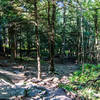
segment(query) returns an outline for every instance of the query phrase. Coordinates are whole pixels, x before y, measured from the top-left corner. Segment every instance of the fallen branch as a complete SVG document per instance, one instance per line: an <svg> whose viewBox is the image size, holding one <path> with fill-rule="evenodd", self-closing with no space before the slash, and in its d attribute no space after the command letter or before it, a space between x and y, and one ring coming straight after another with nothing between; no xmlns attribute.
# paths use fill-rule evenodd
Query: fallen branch
<svg viewBox="0 0 100 100"><path fill-rule="evenodd" d="M85 83L88 84L89 82L93 82L94 83L98 81L99 79L100 81L100 75L95 79L93 80L89 80Z"/></svg>

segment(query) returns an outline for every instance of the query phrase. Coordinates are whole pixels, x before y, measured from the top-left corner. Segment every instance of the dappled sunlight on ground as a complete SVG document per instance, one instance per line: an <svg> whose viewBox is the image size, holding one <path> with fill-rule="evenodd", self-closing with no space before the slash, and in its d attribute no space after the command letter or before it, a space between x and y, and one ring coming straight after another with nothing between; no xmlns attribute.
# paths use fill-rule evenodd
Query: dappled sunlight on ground
<svg viewBox="0 0 100 100"><path fill-rule="evenodd" d="M66 84L69 82L68 77L71 74L76 70L80 67L79 66L75 64L55 64L55 73L51 74L48 69L49 69L49 65L50 64L46 63L41 66L42 73L41 74L42 79L41 81L37 80L37 69L36 64L32 63L25 63L27 62L23 63L25 62L22 63L17 61L18 62L12 62L8 60L3 61L5 60L1 61L0 63L8 65L9 67L0 66L0 73L3 73L5 75L4 78L5 82L7 79L8 78L12 80L10 81L12 81L17 85L23 86L21 85L26 84L28 87L30 84L46 88L48 90L49 90L50 95L53 95L54 91L59 88L59 84L61 83ZM65 91L61 90L60 93L61 91L63 92ZM7 82L9 83L9 79ZM63 95L67 97L65 94Z"/></svg>

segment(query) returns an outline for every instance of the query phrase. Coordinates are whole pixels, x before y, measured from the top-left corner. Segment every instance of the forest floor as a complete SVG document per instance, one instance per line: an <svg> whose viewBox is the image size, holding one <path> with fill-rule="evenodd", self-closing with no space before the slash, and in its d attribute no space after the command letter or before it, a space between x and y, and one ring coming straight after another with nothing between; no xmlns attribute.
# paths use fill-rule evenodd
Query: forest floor
<svg viewBox="0 0 100 100"><path fill-rule="evenodd" d="M69 63L63 64L55 64L55 73L53 74L49 73L49 64L47 62L42 64L41 68L42 74L41 72L42 78L42 80L41 81L37 80L37 68L36 63L32 62L33 61L28 62L22 61L24 62L15 61L11 61L8 59L4 59L0 60L0 73L2 73L2 75L0 75L3 80L6 80L4 81L0 81L0 97L5 98L11 97L11 95L9 96L7 92L7 88L9 93L10 92L11 92L14 87L18 88L20 90L25 84L29 89L30 85L38 86L36 87L41 87L46 90L47 93L48 91L48 95L45 95L45 97L40 97L40 92L38 93L36 94L36 91L34 91L36 95L35 95L34 95L32 100L71 100L76 97L75 96L73 93L69 93L63 89L59 88L59 84L64 83L62 84L67 84L69 82L68 77L70 74L71 76L73 72L79 69L79 66L76 64ZM16 98L16 100L21 100L17 98L25 98L22 100L30 100L29 96L27 97L27 94L29 93L25 93L25 90L23 95L22 93L21 96L20 96L15 93L14 96L14 98ZM8 84L4 83L5 81L11 84ZM3 91L6 91L6 94L3 94ZM11 86L14 82L13 88ZM32 96L30 93L30 97ZM22 88L21 92L23 90ZM26 97L24 97L25 95ZM78 98L77 100L79 100ZM38 94L38 97L37 95ZM16 96L15 95L16 94Z"/></svg>

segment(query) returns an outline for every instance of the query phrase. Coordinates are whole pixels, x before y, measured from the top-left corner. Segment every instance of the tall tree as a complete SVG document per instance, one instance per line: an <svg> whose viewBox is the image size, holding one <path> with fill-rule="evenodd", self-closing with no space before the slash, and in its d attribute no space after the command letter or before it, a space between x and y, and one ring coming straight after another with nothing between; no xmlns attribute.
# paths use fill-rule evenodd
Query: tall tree
<svg viewBox="0 0 100 100"><path fill-rule="evenodd" d="M81 49L80 47L81 54L81 58L82 70L84 73L84 33L83 20L83 11L81 2L78 0L77 1L77 2L79 5L80 19L77 20L81 22L77 22L79 23L80 34L79 32L80 36L79 38L81 39ZM79 40L79 44L80 46L80 42Z"/></svg>
<svg viewBox="0 0 100 100"><path fill-rule="evenodd" d="M63 2L63 6L64 4L63 11L63 23L62 36L62 58L61 56L62 60L62 63L64 63L64 60L65 56L64 58L65 54L65 45L66 47L65 41L66 37L65 36L66 24L66 5L64 1Z"/></svg>
<svg viewBox="0 0 100 100"><path fill-rule="evenodd" d="M37 62L38 66L37 64L38 68L38 78L40 81L41 77L41 70L40 57L40 45L39 40L38 27L38 17L37 4L37 0L34 0L34 7L35 21L35 28L36 40L37 54Z"/></svg>
<svg viewBox="0 0 100 100"><path fill-rule="evenodd" d="M96 63L98 63L98 56L99 58L98 51L98 9L95 9L94 24L95 26L95 31L96 35L95 40L95 51L96 51L95 55L96 59Z"/></svg>
<svg viewBox="0 0 100 100"><path fill-rule="evenodd" d="M49 44L50 48L49 46L50 60L50 71L53 72L54 72L54 47L55 41L54 40L55 26L55 20L56 8L56 4L55 0L52 1L52 10L51 23L50 20L50 1L48 0L48 23L49 29L48 33L49 37L49 42L50 46Z"/></svg>

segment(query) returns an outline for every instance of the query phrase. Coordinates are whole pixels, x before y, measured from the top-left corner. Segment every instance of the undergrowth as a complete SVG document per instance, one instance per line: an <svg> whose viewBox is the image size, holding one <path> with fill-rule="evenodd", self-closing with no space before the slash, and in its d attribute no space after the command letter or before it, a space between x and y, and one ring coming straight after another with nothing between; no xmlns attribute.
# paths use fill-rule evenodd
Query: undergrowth
<svg viewBox="0 0 100 100"><path fill-rule="evenodd" d="M100 100L100 64L96 65L90 64L85 64L84 67L84 73L82 73L82 67L79 68L81 69L73 73L73 75L69 76L70 83L69 81L69 83L65 85L66 84L60 84L59 86L67 90L68 91L74 92L76 94L81 97L82 97L86 98L83 100Z"/></svg>

